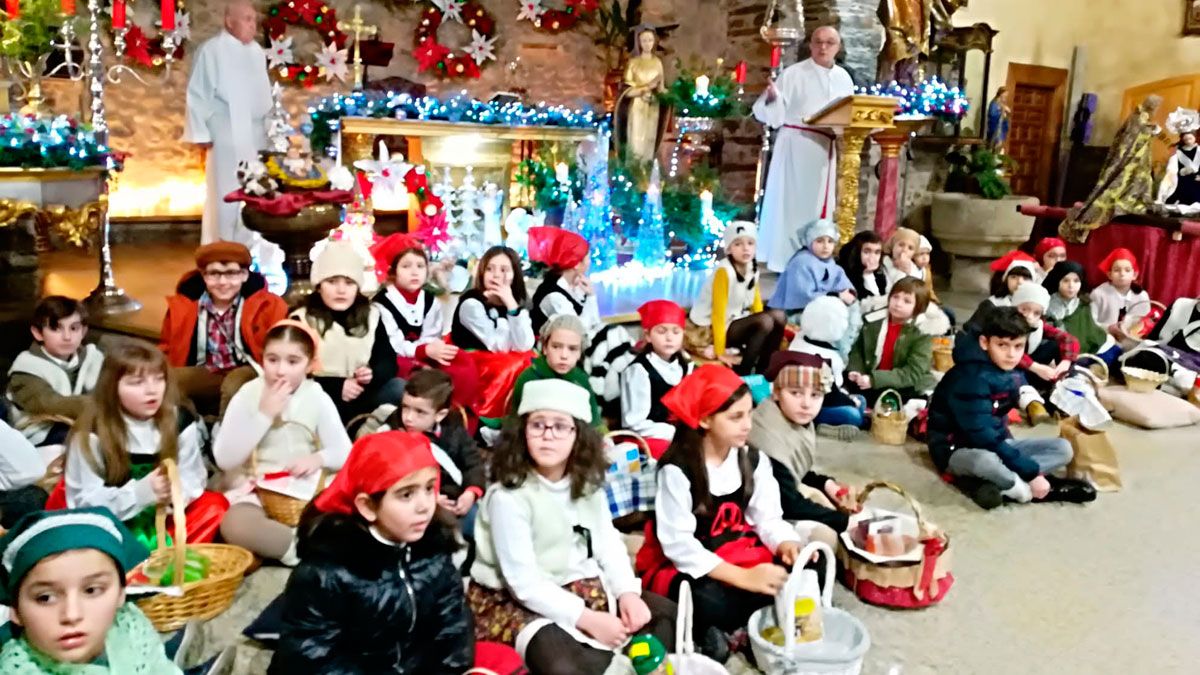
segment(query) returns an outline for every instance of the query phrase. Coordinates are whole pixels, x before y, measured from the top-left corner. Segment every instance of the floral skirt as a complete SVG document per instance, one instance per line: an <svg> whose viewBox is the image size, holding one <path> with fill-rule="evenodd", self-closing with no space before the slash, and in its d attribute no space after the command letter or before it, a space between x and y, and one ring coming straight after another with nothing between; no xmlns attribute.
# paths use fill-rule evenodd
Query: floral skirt
<svg viewBox="0 0 1200 675"><path fill-rule="evenodd" d="M468 605L475 617L475 637L477 641L499 642L513 647L518 636L525 627L541 617L525 608L507 589L490 589L471 580L467 590ZM587 608L599 612L608 612L607 595L599 578L576 580L564 586L567 591L583 599Z"/></svg>

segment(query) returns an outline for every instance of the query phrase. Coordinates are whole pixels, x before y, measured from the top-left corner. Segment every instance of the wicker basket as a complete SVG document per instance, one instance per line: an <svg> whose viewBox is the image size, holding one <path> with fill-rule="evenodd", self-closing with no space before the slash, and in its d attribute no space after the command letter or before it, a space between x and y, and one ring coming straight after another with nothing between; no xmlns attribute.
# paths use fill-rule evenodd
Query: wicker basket
<svg viewBox="0 0 1200 675"><path fill-rule="evenodd" d="M1162 303L1153 300L1148 303L1152 311L1143 316L1129 317L1123 322L1121 328L1129 339L1136 341L1143 341L1155 325L1165 314L1167 307ZM1150 316L1157 310L1157 320ZM1149 318L1154 322L1147 326L1147 318Z"/></svg>
<svg viewBox="0 0 1200 675"><path fill-rule="evenodd" d="M953 351L953 338L947 337L939 337L933 339L933 369L938 372L947 372L953 367L954 363L952 355Z"/></svg>
<svg viewBox="0 0 1200 675"><path fill-rule="evenodd" d="M182 595L177 597L164 594L156 594L138 601L137 605L151 621L158 632L176 631L192 620L209 620L229 608L246 572L254 559L250 551L237 546L217 544L186 544L186 507L175 462L167 458L160 462L171 484L171 499L174 522L174 540L169 548L166 544L166 506L159 505L155 514L157 547L145 564L146 568L163 567L173 562L174 584L182 589ZM206 557L210 563L208 574L204 579L184 584L185 561L188 548Z"/></svg>
<svg viewBox="0 0 1200 675"><path fill-rule="evenodd" d="M954 578L951 572L952 560L949 537L926 521L921 506L899 486L888 482L878 481L867 484L857 498L860 511L872 492L877 489L892 491L904 499L914 514L923 551L919 561L899 561L875 562L868 560L842 543L838 550L838 556L842 563L843 582L862 600L875 605L899 608L921 608L940 602L952 586Z"/></svg>
<svg viewBox="0 0 1200 675"><path fill-rule="evenodd" d="M1108 384L1110 380L1110 370L1107 363L1098 355L1085 353L1077 356L1074 363L1082 366L1085 362L1089 364L1083 366L1098 378L1096 382L1096 388L1098 389Z"/></svg>
<svg viewBox="0 0 1200 675"><path fill-rule="evenodd" d="M893 389L888 389L881 393L877 399L872 413L871 434L877 442L888 445L904 445L907 439L908 431L908 416L903 407L903 401L899 393ZM889 396L894 397L894 403L886 403Z"/></svg>
<svg viewBox="0 0 1200 675"><path fill-rule="evenodd" d="M1147 349L1140 349L1130 354L1151 353L1157 355L1162 362L1163 368L1162 372L1155 371L1142 368L1122 365L1121 372L1126 382L1126 386L1130 391L1144 393L1155 391L1163 384L1169 380L1171 365L1169 360L1158 349L1151 348Z"/></svg>
<svg viewBox="0 0 1200 675"><path fill-rule="evenodd" d="M256 487L255 492L269 518L293 528L298 526L301 517L310 500L302 500L291 497L266 489L260 489ZM286 421L279 426L296 425L310 433L315 450L319 451L320 447L319 438L316 433L296 421ZM256 479L261 475L258 468L257 448L251 453L251 470ZM318 484L317 493L325 486L327 475L323 469Z"/></svg>

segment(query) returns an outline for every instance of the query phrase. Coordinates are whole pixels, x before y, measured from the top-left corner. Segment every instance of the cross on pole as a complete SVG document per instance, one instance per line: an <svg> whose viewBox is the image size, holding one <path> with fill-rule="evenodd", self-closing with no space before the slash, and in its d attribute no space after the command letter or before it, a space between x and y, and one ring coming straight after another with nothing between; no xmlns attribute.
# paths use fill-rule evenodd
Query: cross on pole
<svg viewBox="0 0 1200 675"><path fill-rule="evenodd" d="M373 37L379 28L364 23L361 16L361 5L355 5L353 20L339 22L339 29L347 33L352 33L354 41L353 68L354 89L360 91L363 87L363 65L361 55L361 38L366 37Z"/></svg>

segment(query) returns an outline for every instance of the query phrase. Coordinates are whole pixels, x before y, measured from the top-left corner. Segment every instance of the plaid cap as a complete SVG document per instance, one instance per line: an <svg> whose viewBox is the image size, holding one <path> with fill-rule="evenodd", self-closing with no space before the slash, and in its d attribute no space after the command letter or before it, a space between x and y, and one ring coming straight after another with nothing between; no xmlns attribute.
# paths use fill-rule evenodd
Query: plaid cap
<svg viewBox="0 0 1200 675"><path fill-rule="evenodd" d="M792 351L779 351L773 355L765 376L773 382L775 389L800 388L812 387L827 393L832 389L834 379L830 367L821 357L814 354Z"/></svg>

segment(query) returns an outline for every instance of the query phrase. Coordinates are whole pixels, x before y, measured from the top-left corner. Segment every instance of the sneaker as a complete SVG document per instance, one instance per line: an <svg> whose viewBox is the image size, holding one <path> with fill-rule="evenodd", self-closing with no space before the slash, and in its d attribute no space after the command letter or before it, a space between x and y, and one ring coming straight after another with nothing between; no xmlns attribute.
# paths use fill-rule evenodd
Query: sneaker
<svg viewBox="0 0 1200 675"><path fill-rule="evenodd" d="M861 430L857 427L853 425L834 425L822 424L817 426L817 432L820 436L837 440L844 442L851 442L857 438Z"/></svg>
<svg viewBox="0 0 1200 675"><path fill-rule="evenodd" d="M1051 488L1046 497L1041 500L1034 500L1044 502L1058 502L1082 504L1094 501L1097 496L1095 488L1088 483L1080 480L1046 476L1046 480L1050 483Z"/></svg>
<svg viewBox="0 0 1200 675"><path fill-rule="evenodd" d="M726 662L730 656L729 638L719 629L714 626L710 626L702 635L698 647L700 653L722 664Z"/></svg>
<svg viewBox="0 0 1200 675"><path fill-rule="evenodd" d="M1002 505L1004 501L1000 488L992 482L974 477L961 476L954 479L954 485L981 508L987 510L992 510Z"/></svg>
<svg viewBox="0 0 1200 675"><path fill-rule="evenodd" d="M1028 417L1030 426L1037 426L1051 421L1051 417L1046 408L1042 403L1035 401L1029 404L1026 409L1026 413Z"/></svg>

